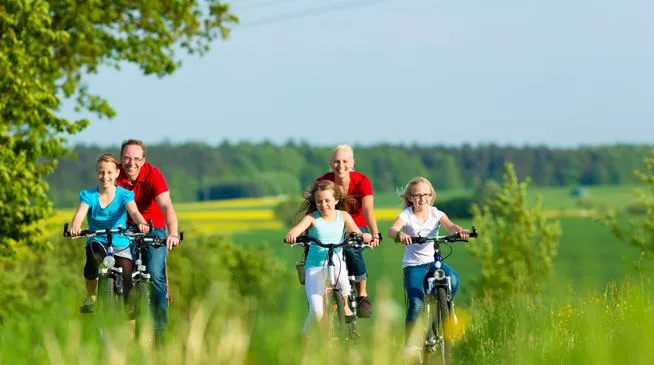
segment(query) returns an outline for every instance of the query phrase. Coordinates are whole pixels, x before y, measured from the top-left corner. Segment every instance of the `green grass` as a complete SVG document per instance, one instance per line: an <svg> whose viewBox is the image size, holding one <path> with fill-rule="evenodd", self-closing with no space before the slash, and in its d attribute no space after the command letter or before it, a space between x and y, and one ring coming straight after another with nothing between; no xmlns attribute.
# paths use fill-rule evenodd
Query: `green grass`
<svg viewBox="0 0 654 365"><path fill-rule="evenodd" d="M369 287L374 306L374 317L358 321L365 340L355 349L329 345L316 336L305 348L299 335L307 312L304 292L295 275L294 263L301 255L301 250L281 243L286 229L250 231L229 236L236 244L253 248L268 247L273 250L252 250L251 255L271 254L269 263L282 262L285 275L274 274L266 278L279 282L279 290L255 301L240 299L225 288L224 272L214 257L223 246L212 246L189 235L182 246L170 254L173 296L170 341L162 349L154 350L145 339L130 340L127 327L121 323L111 324L109 341L97 337L97 324L76 312L83 295L81 271L83 262L82 251L71 261L58 262L59 248L34 261L28 270L6 272L3 280L14 279L15 285L5 292L5 309L22 298L12 298L12 289L29 283L36 294L29 309L16 310L0 324L0 364L35 364L136 363L155 364L313 364L344 363L385 365L403 363L404 301L401 265L403 247L387 240L377 249L364 252L370 276ZM654 318L652 284L648 278L631 277L631 265L638 256L635 249L615 240L604 227L588 218L562 218L562 235L552 277L541 296L527 298L519 297L508 303L482 301L472 297L470 280L480 272L464 247L457 247L447 260L463 278L456 305L465 334L455 348L456 364L649 364L654 356ZM631 199L630 187L589 188L592 199L605 205L620 206ZM568 197L568 189L534 189L529 196L542 191L547 209L575 209L575 201ZM381 193L376 200L378 207L399 208L397 197ZM251 271L255 257L238 259L233 265ZM380 221L380 229L385 234L391 222ZM455 220L460 226L470 226L470 220ZM442 192L441 198L462 192Z"/></svg>

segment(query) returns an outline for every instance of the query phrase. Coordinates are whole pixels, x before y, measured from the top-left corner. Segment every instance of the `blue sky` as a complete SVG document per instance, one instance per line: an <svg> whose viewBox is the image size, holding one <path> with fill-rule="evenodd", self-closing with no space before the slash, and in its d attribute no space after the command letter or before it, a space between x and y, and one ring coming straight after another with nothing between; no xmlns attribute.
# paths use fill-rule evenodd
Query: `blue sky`
<svg viewBox="0 0 654 365"><path fill-rule="evenodd" d="M232 2L234 13L242 19L227 41L214 43L212 51L202 58L184 56L184 65L173 76L162 79L142 77L137 69L128 65L122 71L104 70L88 79L92 90L108 98L119 114L112 120L93 119L90 128L69 139L72 143L85 142L114 145L127 138L139 138L149 143L199 141L215 144L223 140L256 142L267 139L280 144L291 138L321 145L341 143L375 144L381 142L458 145L465 142L566 147L624 142L654 144L654 4L651 0L499 1L477 0L237 0ZM305 11L314 15L294 18L285 15ZM63 115L77 118L68 105Z"/></svg>

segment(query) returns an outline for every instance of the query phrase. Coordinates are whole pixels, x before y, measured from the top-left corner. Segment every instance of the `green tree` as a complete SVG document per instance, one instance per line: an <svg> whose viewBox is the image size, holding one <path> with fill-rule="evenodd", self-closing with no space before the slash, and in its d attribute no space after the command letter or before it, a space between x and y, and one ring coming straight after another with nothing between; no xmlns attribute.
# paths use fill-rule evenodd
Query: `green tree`
<svg viewBox="0 0 654 365"><path fill-rule="evenodd" d="M551 274L554 256L556 257L560 234L559 221L548 222L543 215L542 200L540 195L533 206L527 207L527 189L530 179L520 182L511 163L505 163L502 190L481 208L477 204L473 204L473 219L479 232L479 237L470 241L469 248L472 257L481 264L481 276L474 281L475 288L483 295L497 298L518 293L533 293L539 291L546 278Z"/></svg>
<svg viewBox="0 0 654 365"><path fill-rule="evenodd" d="M51 204L47 197L48 184L42 179L56 168L58 158L67 155L65 136L77 133L90 123L85 119L71 121L58 115L63 99L75 99L77 111L85 110L94 113L99 117L113 117L115 113L106 100L89 92L88 86L82 82L84 75L96 73L102 65L119 69L124 62L138 65L144 74L162 77L173 73L180 64L175 51L185 51L192 54L204 54L213 40L229 35L227 25L238 21L229 11L229 7L216 0L123 0L103 1L81 0L4 0L0 5L0 141L2 148L0 155L0 255L13 255L22 242L32 247L42 245L40 222L51 213Z"/></svg>
<svg viewBox="0 0 654 365"><path fill-rule="evenodd" d="M600 221L610 228L615 237L621 240L637 247L640 251L641 257L647 260L646 263L654 263L654 150L651 156L644 158L644 170L637 170L633 173L640 181L647 185L647 189L643 188L635 190L635 206L631 208L638 211L643 214L636 216L632 216L631 219L624 218L620 219L615 208L609 209L604 216L600 218Z"/></svg>

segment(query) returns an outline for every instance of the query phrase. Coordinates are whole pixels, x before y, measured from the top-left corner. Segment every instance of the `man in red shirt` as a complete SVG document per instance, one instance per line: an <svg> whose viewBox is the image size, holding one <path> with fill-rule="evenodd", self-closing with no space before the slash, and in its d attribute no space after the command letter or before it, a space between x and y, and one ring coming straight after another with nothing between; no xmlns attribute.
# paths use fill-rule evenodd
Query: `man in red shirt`
<svg viewBox="0 0 654 365"><path fill-rule="evenodd" d="M166 273L166 263L167 249L171 249L179 244L177 217L170 197L170 193L164 177L160 170L145 160L146 148L141 140L129 139L121 144L121 166L119 176L116 180L117 185L134 192L134 196L138 210L147 221L152 220L154 230L152 234L166 240L166 247L156 247L148 246L145 252L144 262L151 277L151 281L153 286L152 305L156 338L160 340L167 326L169 300Z"/></svg>
<svg viewBox="0 0 654 365"><path fill-rule="evenodd" d="M380 237L374 213L374 205L372 184L367 176L354 170L354 158L352 148L348 145L338 145L334 150L330 164L332 171L319 177L315 181L330 180L336 183L347 197L353 198L348 204L348 210L358 227L364 232L371 233L373 240L370 245L374 247L378 245ZM355 283L359 295L357 302L360 317L371 317L371 305L367 291L367 271L361 249L348 248L343 250L349 275L355 277Z"/></svg>

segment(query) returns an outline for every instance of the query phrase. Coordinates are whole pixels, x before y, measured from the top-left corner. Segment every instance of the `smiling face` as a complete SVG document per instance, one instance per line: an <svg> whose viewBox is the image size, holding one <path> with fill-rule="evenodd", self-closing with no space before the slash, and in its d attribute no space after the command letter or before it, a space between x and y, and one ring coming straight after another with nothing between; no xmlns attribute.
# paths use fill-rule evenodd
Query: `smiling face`
<svg viewBox="0 0 654 365"><path fill-rule="evenodd" d="M315 192L314 199L316 207L322 217L330 217L334 214L338 201L335 197L334 189L328 189L326 190L318 190Z"/></svg>
<svg viewBox="0 0 654 365"><path fill-rule="evenodd" d="M353 154L351 150L345 149L338 149L334 151L330 164L332 170L336 176L340 179L344 179L349 177L349 173L353 170L354 165L354 161Z"/></svg>
<svg viewBox="0 0 654 365"><path fill-rule="evenodd" d="M121 158L121 163L123 170L130 181L136 181L139 175L141 167L144 165L145 161L144 152L143 148L139 145L135 144L130 144L123 147Z"/></svg>
<svg viewBox="0 0 654 365"><path fill-rule="evenodd" d="M436 197L436 193L431 183L424 177L419 176L414 178L407 184L403 193L401 196L404 202L404 207L413 207L419 210L423 209L423 208L432 206Z"/></svg>
<svg viewBox="0 0 654 365"><path fill-rule="evenodd" d="M98 186L104 189L115 185L115 181L119 173L116 163L109 161L100 161L97 165L97 170Z"/></svg>

